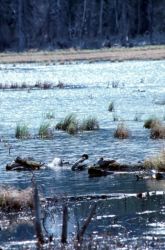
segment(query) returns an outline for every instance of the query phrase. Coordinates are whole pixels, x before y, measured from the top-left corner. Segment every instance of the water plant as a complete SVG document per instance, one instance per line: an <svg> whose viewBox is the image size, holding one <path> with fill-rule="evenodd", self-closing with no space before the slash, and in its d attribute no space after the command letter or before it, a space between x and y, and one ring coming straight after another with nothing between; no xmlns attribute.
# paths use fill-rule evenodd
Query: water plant
<svg viewBox="0 0 165 250"><path fill-rule="evenodd" d="M163 124L158 124L160 123L156 124L153 126L152 127L150 133L150 138L155 139L165 139L165 125Z"/></svg>
<svg viewBox="0 0 165 250"><path fill-rule="evenodd" d="M99 129L99 124L96 118L95 117L91 117L89 116L88 118L83 120L82 124L80 126L80 130L88 131L92 130L96 130Z"/></svg>
<svg viewBox="0 0 165 250"><path fill-rule="evenodd" d="M19 139L25 139L29 138L30 134L28 130L28 129L27 125L23 124L18 124L16 127L15 133L15 137Z"/></svg>
<svg viewBox="0 0 165 250"><path fill-rule="evenodd" d="M61 130L68 132L70 134L74 134L78 132L78 122L75 115L74 114L70 114L68 115L62 120L58 123L56 124L55 128Z"/></svg>
<svg viewBox="0 0 165 250"><path fill-rule="evenodd" d="M114 137L121 139L125 139L128 138L130 133L128 129L125 125L124 123L119 123L117 126L117 128L114 133Z"/></svg>
<svg viewBox="0 0 165 250"><path fill-rule="evenodd" d="M53 131L50 127L50 124L48 123L42 123L39 128L39 130L38 134L41 139L49 139L53 137Z"/></svg>
<svg viewBox="0 0 165 250"><path fill-rule="evenodd" d="M110 102L109 106L108 107L108 111L110 112L114 111L114 102Z"/></svg>
<svg viewBox="0 0 165 250"><path fill-rule="evenodd" d="M150 169L163 170L164 172L165 168L165 149L162 150L162 151L155 156L153 156L149 158L144 160L144 166L146 169Z"/></svg>
<svg viewBox="0 0 165 250"><path fill-rule="evenodd" d="M147 119L144 123L143 127L149 129L150 129L156 125L160 125L161 124L159 120L159 119L151 117Z"/></svg>

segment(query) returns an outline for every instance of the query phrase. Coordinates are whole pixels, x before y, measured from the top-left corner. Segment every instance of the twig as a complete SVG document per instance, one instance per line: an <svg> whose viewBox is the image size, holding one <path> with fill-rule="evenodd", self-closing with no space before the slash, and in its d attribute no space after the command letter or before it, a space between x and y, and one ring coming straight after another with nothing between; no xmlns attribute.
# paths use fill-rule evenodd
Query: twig
<svg viewBox="0 0 165 250"><path fill-rule="evenodd" d="M67 243L67 229L68 215L68 209L66 205L64 205L63 208L63 222L62 227L61 242L63 243Z"/></svg>
<svg viewBox="0 0 165 250"><path fill-rule="evenodd" d="M98 204L94 204L94 205L91 210L89 215L86 219L82 227L78 233L77 232L77 237L76 237L79 243L81 243L83 239L83 236L88 226L91 221L92 218L95 213L97 205Z"/></svg>

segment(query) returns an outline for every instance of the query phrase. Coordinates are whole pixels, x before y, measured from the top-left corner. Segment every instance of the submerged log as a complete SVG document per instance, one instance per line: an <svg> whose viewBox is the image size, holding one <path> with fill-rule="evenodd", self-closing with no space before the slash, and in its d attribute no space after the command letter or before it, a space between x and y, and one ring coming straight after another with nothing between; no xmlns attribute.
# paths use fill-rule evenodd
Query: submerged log
<svg viewBox="0 0 165 250"><path fill-rule="evenodd" d="M6 165L6 169L7 171L11 171L12 169L12 171L17 170L15 171L34 170L39 170L44 164L40 162L38 162L34 160L31 158L24 158L18 157L11 163Z"/></svg>

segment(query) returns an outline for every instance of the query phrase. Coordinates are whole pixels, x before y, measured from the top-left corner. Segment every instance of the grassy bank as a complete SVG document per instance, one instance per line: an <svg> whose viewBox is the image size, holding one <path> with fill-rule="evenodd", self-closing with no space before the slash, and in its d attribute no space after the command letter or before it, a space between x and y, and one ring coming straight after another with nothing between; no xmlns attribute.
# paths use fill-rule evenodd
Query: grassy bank
<svg viewBox="0 0 165 250"><path fill-rule="evenodd" d="M99 61L111 61L138 60L161 60L165 59L165 45L160 46L148 46L128 48L114 48L94 50L77 50L71 49L67 50L47 51L31 51L20 53L14 53L10 52L6 53L0 53L0 63L33 63L37 62L50 63L60 63L62 64L66 62L77 61L81 61L83 60L92 62Z"/></svg>

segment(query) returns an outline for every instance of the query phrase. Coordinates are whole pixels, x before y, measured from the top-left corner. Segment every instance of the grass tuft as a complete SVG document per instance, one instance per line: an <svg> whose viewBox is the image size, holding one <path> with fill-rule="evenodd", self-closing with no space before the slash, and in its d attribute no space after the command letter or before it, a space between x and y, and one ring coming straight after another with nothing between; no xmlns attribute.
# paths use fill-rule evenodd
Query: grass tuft
<svg viewBox="0 0 165 250"><path fill-rule="evenodd" d="M155 139L165 139L165 125L163 124L154 124L156 125L152 126L150 134L150 138Z"/></svg>
<svg viewBox="0 0 165 250"><path fill-rule="evenodd" d="M92 117L87 117L89 118L85 119L84 120L80 126L80 130L88 131L95 130L99 129L99 124L96 118Z"/></svg>
<svg viewBox="0 0 165 250"><path fill-rule="evenodd" d="M9 211L9 210L14 211L18 211L23 209L24 208L33 208L33 193L31 188L28 188L24 190L18 190L13 187L14 188L7 188L1 187L0 192L0 208Z"/></svg>
<svg viewBox="0 0 165 250"><path fill-rule="evenodd" d="M114 133L114 137L121 139L125 139L129 137L130 134L128 128L123 124L125 123L119 123L115 132Z"/></svg>
<svg viewBox="0 0 165 250"><path fill-rule="evenodd" d="M157 125L160 125L161 124L159 120L156 118L148 118L145 122L143 126L143 127L147 129L151 129L153 127Z"/></svg>
<svg viewBox="0 0 165 250"><path fill-rule="evenodd" d="M157 155L149 158L144 161L144 167L147 169L155 169L161 171L165 171L165 149L163 150Z"/></svg>
<svg viewBox="0 0 165 250"><path fill-rule="evenodd" d="M50 129L50 124L48 123L42 123L39 128L39 130L38 134L41 139L51 139L53 136L53 132L51 128Z"/></svg>
<svg viewBox="0 0 165 250"><path fill-rule="evenodd" d="M78 132L78 122L75 115L74 114L70 114L68 115L62 120L58 123L56 124L55 128L61 130L68 132L70 134L74 134Z"/></svg>
<svg viewBox="0 0 165 250"><path fill-rule="evenodd" d="M26 139L30 137L30 133L29 133L27 125L24 124L20 125L22 124L18 124L16 127L15 136L16 138L21 139Z"/></svg>
<svg viewBox="0 0 165 250"><path fill-rule="evenodd" d="M109 107L108 105L108 110L109 112L113 112L114 110L114 102L110 102Z"/></svg>

